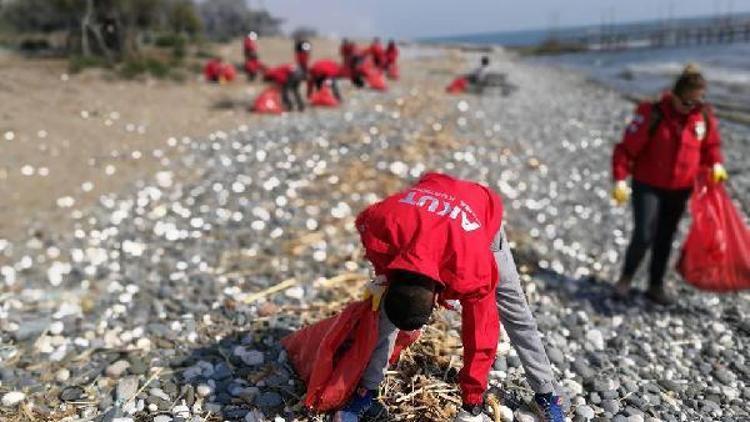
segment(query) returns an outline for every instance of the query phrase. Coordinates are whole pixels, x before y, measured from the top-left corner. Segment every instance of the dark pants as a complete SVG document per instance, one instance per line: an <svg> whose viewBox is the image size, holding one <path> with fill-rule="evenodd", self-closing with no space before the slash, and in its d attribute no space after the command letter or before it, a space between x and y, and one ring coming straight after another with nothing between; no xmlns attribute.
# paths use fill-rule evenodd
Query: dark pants
<svg viewBox="0 0 750 422"><path fill-rule="evenodd" d="M295 106L296 106L299 111L303 111L305 107L300 91L300 85L304 78L304 74L298 70L291 73L287 79L286 83L282 87L282 101L286 110L293 111ZM292 95L294 98L294 104L292 101Z"/></svg>
<svg viewBox="0 0 750 422"><path fill-rule="evenodd" d="M341 102L341 97L340 92L338 88L336 78L328 78L322 77L324 78L315 78L315 87L318 91L322 89L323 85L327 80L331 80L331 86L334 97Z"/></svg>
<svg viewBox="0 0 750 422"><path fill-rule="evenodd" d="M661 288L663 284L663 279L670 256L672 243L679 221L684 213L687 201L691 193L691 189L675 190L660 189L633 180L633 193L634 229L631 241L627 249L623 271L623 277L632 278L639 266L649 247L651 248L651 259L649 269L649 288Z"/></svg>

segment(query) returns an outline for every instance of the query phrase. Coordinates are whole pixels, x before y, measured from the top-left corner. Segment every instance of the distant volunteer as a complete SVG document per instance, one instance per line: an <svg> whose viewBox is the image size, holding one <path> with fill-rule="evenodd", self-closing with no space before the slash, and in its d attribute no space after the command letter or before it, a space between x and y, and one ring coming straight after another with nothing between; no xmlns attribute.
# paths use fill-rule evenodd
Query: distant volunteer
<svg viewBox="0 0 750 422"><path fill-rule="evenodd" d="M718 122L711 107L704 101L707 85L704 77L696 66L689 64L677 78L671 91L663 94L657 102L644 102L638 105L631 123L627 126L622 141L615 146L612 162L614 185L613 196L618 205L629 201L631 190L626 181L632 174L632 197L634 228L631 240L626 252L622 274L615 287L616 294L622 298L628 294L635 274L647 251L652 251L648 271L649 284L645 296L658 304L669 305L673 300L664 288L664 277L670 255L673 238L686 206L696 176L701 168L706 168L714 182L723 182L729 177L722 163Z"/></svg>
<svg viewBox="0 0 750 422"><path fill-rule="evenodd" d="M385 52L385 68L389 70L392 66L396 66L399 54L399 51L395 41L393 40L389 40Z"/></svg>
<svg viewBox="0 0 750 422"><path fill-rule="evenodd" d="M479 66L471 72L466 75L467 82L480 90L484 87L486 80L486 76L490 65L490 61L488 56L482 56L480 60L480 66Z"/></svg>
<svg viewBox="0 0 750 422"><path fill-rule="evenodd" d="M414 185L369 207L358 215L356 223L366 255L378 276L368 287L368 295L372 297L374 309L379 309L378 340L359 386L346 406L334 414L334 422L356 422L372 405L384 376L399 330L411 331L420 329L428 323L436 304L451 307L448 301L459 301L461 309L464 365L459 374L463 404L455 420L459 422L478 422L488 420L482 411L489 373L495 359L501 321L523 364L529 384L535 392L534 400L542 421L562 422L564 418L558 398L554 393L554 376L534 319L528 306L502 224L503 208L500 198L495 192L480 184L437 173L429 173Z"/></svg>
<svg viewBox="0 0 750 422"><path fill-rule="evenodd" d="M310 67L308 73L307 96L309 97L314 92L321 89L324 84L330 84L334 97L341 102L342 98L338 86L337 79L341 77L343 68L340 64L333 60L325 59L314 62Z"/></svg>
<svg viewBox="0 0 750 422"><path fill-rule="evenodd" d="M255 78L266 70L259 58L258 52L257 41L258 37L256 33L251 31L251 32L247 34L243 41L243 51L245 59L244 68L246 74L249 80L255 80Z"/></svg>
<svg viewBox="0 0 750 422"><path fill-rule="evenodd" d="M265 80L276 83L281 89L282 102L286 111L304 111L305 105L300 92L300 86L307 78L311 48L311 44L305 40L297 40L294 45L295 61L294 65L291 64L281 65L266 71L264 76Z"/></svg>
<svg viewBox="0 0 750 422"><path fill-rule="evenodd" d="M375 37L373 41L369 48L368 53L372 57L373 63L378 69L384 70L386 62L385 52L379 38Z"/></svg>

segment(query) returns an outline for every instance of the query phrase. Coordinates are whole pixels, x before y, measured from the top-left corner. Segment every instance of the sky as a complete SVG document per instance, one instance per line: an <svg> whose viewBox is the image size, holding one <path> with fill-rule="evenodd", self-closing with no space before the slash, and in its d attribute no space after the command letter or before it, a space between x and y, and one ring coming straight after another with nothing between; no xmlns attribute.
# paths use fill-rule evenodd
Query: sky
<svg viewBox="0 0 750 422"><path fill-rule="evenodd" d="M442 0L248 0L252 7L265 6L274 14L287 19L285 29L290 30L302 25L311 26L326 35L361 37L379 36L403 39L436 36L508 31L582 25L657 19L664 19L669 16L682 17L732 12L750 12L750 0L508 0L462 0L458 1Z"/></svg>

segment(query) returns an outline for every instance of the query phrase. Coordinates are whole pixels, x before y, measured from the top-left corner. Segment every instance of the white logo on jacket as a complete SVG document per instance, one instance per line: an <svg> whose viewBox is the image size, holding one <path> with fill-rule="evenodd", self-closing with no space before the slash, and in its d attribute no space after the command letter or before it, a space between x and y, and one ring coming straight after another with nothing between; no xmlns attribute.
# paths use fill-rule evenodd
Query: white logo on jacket
<svg viewBox="0 0 750 422"><path fill-rule="evenodd" d="M705 121L702 120L695 123L695 134L698 140L701 141L705 138L707 130Z"/></svg>
<svg viewBox="0 0 750 422"><path fill-rule="evenodd" d="M440 192L431 191L417 188L409 191L405 197L398 202L418 207L426 207L426 210L439 216L447 217L455 221L461 215L461 226L464 231L469 232L476 230L481 227L478 219L469 205L462 201L457 205L448 201L453 201L457 199L451 195Z"/></svg>

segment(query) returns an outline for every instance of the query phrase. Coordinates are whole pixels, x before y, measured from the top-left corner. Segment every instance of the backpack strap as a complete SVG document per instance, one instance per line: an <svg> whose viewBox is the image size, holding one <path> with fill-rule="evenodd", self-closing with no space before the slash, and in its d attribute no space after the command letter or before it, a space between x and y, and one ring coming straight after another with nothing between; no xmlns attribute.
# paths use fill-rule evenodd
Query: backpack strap
<svg viewBox="0 0 750 422"><path fill-rule="evenodd" d="M663 119L663 112L661 108L660 101L654 101L652 105L649 117L649 121L648 130L649 138L652 138L658 128L660 124Z"/></svg>

